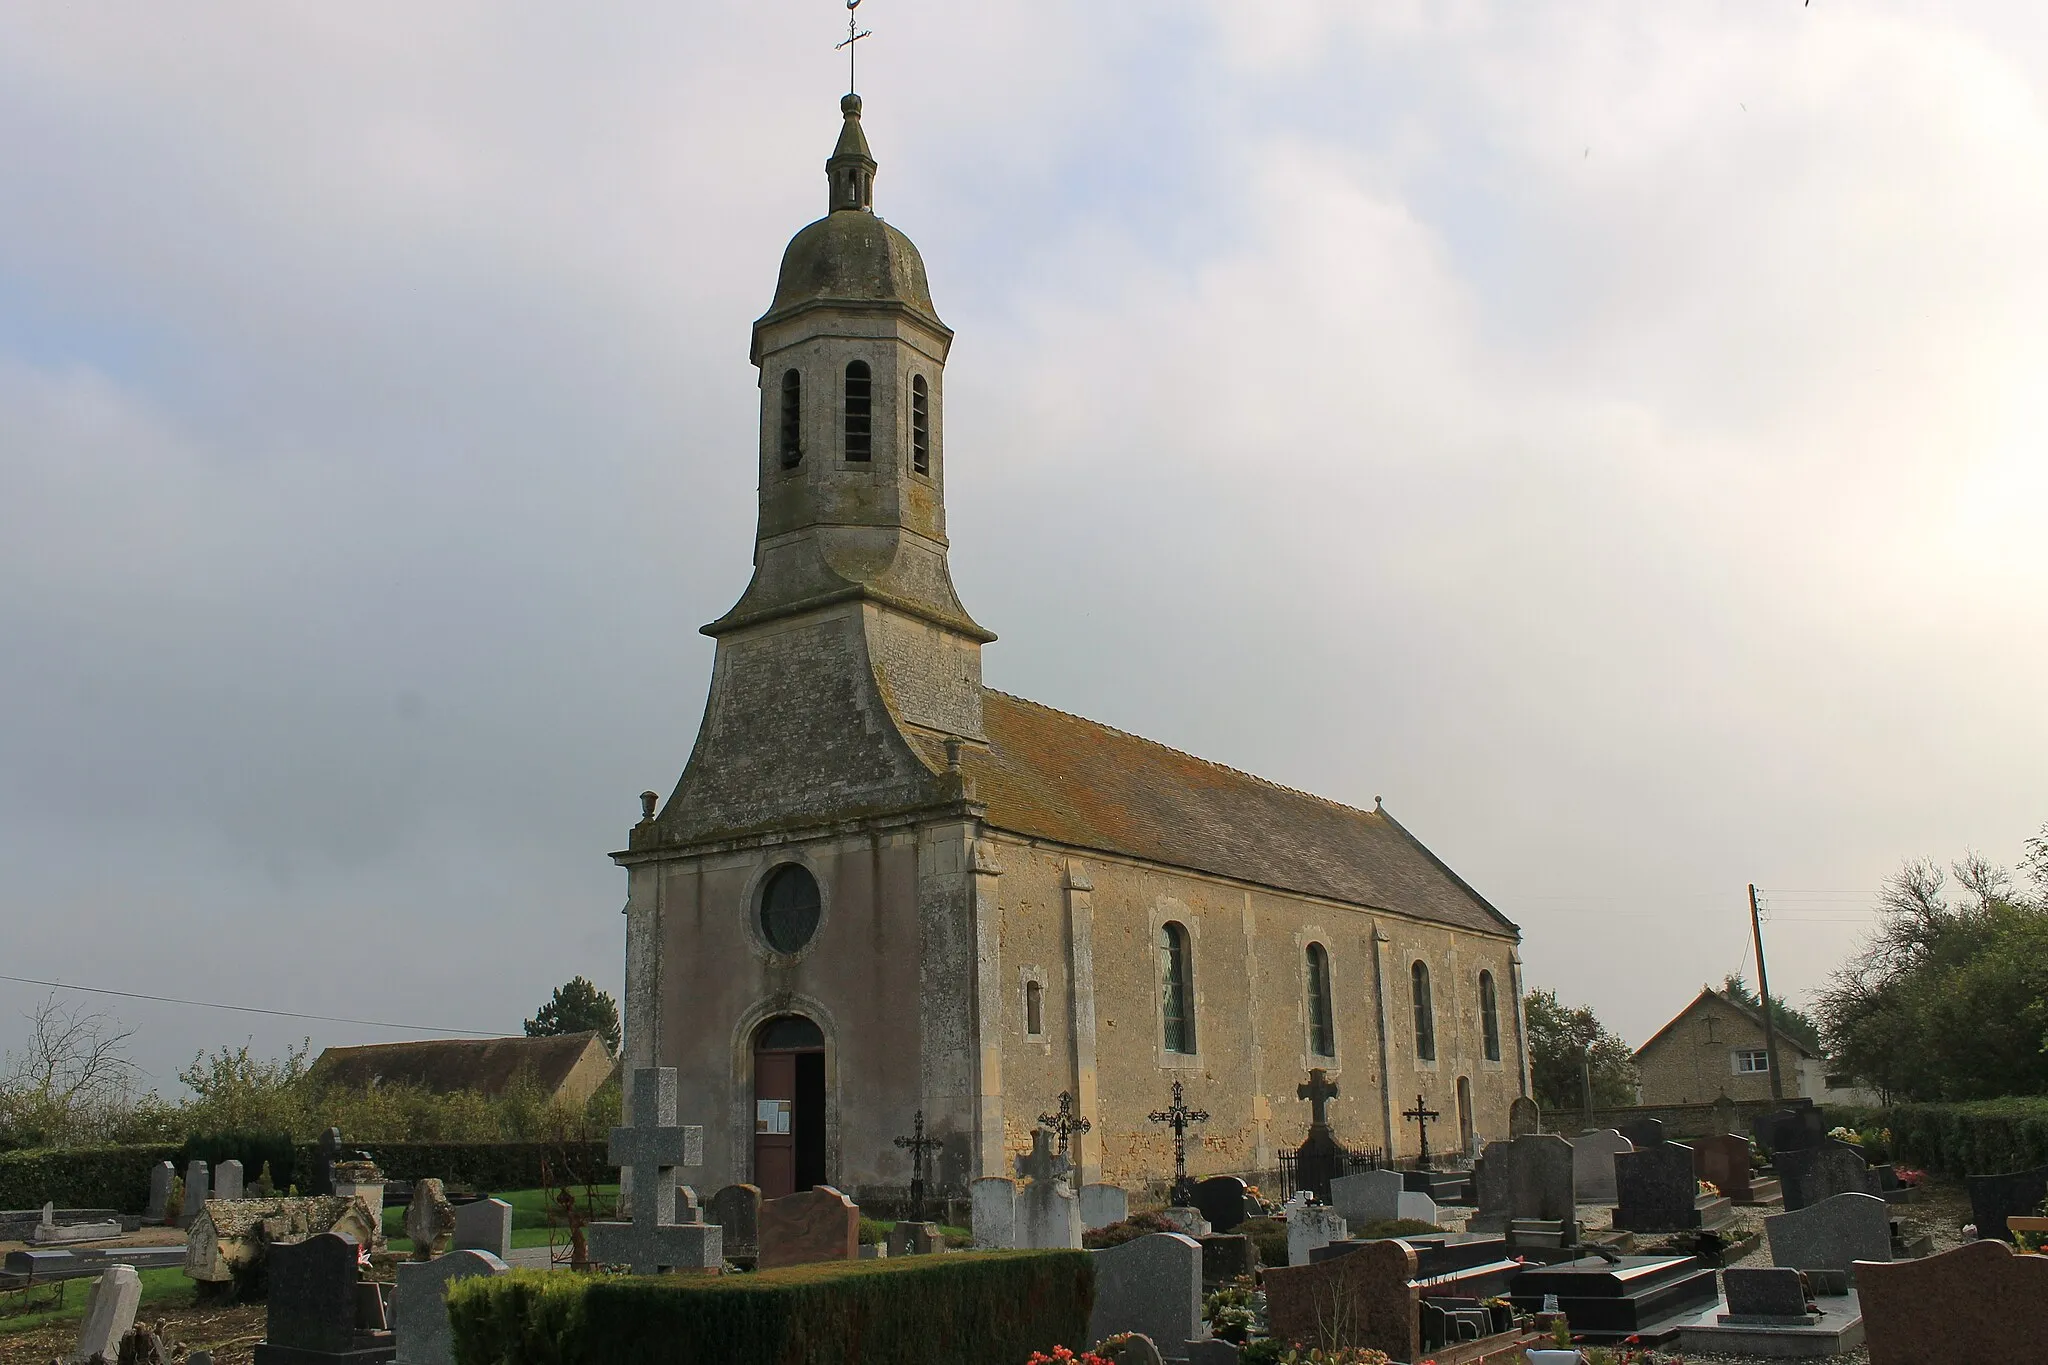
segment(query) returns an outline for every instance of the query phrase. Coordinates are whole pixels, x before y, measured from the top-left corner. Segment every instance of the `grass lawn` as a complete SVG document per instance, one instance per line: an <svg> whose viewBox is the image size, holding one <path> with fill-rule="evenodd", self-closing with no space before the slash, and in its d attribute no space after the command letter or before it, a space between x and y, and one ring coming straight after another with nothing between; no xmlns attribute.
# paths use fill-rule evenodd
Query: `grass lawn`
<svg viewBox="0 0 2048 1365"><path fill-rule="evenodd" d="M494 1196L512 1205L512 1246L516 1249L549 1245L549 1234L546 1192L539 1189L494 1192ZM413 1249L412 1241L402 1236L405 1210L403 1206L391 1206L383 1210L388 1249L407 1253ZM618 1185L596 1186L600 1215L608 1217L618 1197ZM557 1239L565 1245L568 1240L568 1228L556 1228ZM584 1202L583 1191L579 1188L576 1192L579 1208Z"/></svg>
<svg viewBox="0 0 2048 1365"><path fill-rule="evenodd" d="M0 1335L9 1335L82 1318L87 1298L94 1282L88 1277L62 1283L62 1306L0 1317ZM182 1267L145 1268L139 1272L142 1286L141 1304L190 1304L194 1298L193 1283L185 1277ZM37 1291L35 1301L41 1301L49 1291ZM0 1299L0 1312L6 1312L6 1302Z"/></svg>

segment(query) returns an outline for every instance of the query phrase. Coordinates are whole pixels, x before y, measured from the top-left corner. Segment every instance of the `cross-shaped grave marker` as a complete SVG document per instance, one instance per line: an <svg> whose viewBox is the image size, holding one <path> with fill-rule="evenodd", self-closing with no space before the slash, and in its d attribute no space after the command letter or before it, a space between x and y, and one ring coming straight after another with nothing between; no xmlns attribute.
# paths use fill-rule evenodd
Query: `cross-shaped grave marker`
<svg viewBox="0 0 2048 1365"><path fill-rule="evenodd" d="M1070 1135L1087 1134L1092 1128L1091 1120L1073 1113L1073 1097L1071 1092L1064 1091L1059 1095L1057 1111L1053 1113L1043 1113L1038 1116L1038 1123L1050 1129L1057 1139L1057 1153L1063 1159L1069 1156Z"/></svg>
<svg viewBox="0 0 2048 1365"><path fill-rule="evenodd" d="M1016 1158L1016 1166L1019 1176L1034 1183L1057 1181L1067 1175L1071 1167L1066 1158L1054 1150L1052 1143L1052 1133L1043 1127L1033 1129L1033 1147L1029 1154Z"/></svg>
<svg viewBox="0 0 2048 1365"><path fill-rule="evenodd" d="M1172 1197L1175 1207L1186 1207L1191 1203L1193 1192L1192 1182L1187 1177L1185 1165L1185 1134L1188 1124L1207 1122L1211 1117L1208 1112L1189 1108L1183 1101L1183 1082L1175 1080L1172 1086L1173 1102L1168 1109L1148 1114L1149 1121L1169 1125L1174 1133L1175 1166L1176 1174Z"/></svg>
<svg viewBox="0 0 2048 1365"><path fill-rule="evenodd" d="M703 1165L703 1127L677 1125L677 1074L674 1068L646 1068L633 1072L633 1126L611 1129L608 1153L611 1164L631 1172L631 1222L595 1222L588 1227L592 1258L601 1263L629 1265L636 1275L676 1269L719 1269L722 1265L722 1227L701 1221L693 1195L688 1196L686 1210L693 1220L683 1224L676 1221L676 1169Z"/></svg>
<svg viewBox="0 0 2048 1365"><path fill-rule="evenodd" d="M1297 1098L1311 1102L1312 1108L1312 1129L1328 1130L1326 1109L1327 1102L1339 1094L1338 1085L1328 1080L1324 1068L1312 1068L1309 1073L1309 1081L1297 1086Z"/></svg>
<svg viewBox="0 0 2048 1365"><path fill-rule="evenodd" d="M910 1196L913 1207L913 1220L922 1220L924 1212L929 1154L943 1149L943 1140L926 1134L922 1109L915 1112L912 1137L894 1137L893 1145L911 1152L913 1165L910 1186Z"/></svg>
<svg viewBox="0 0 2048 1365"><path fill-rule="evenodd" d="M1432 1162L1427 1136L1428 1123L1441 1117L1440 1112L1427 1108L1423 1094L1418 1093L1415 1108L1403 1112L1402 1117L1419 1124L1420 1150L1416 1167L1421 1170L1430 1170Z"/></svg>

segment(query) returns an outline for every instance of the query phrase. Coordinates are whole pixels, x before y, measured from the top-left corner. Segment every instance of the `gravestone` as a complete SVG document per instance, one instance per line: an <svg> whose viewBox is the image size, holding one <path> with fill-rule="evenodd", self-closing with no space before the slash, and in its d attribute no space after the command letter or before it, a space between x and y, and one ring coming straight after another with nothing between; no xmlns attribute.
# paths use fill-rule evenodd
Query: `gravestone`
<svg viewBox="0 0 2048 1365"><path fill-rule="evenodd" d="M1780 1152L1817 1147L1825 1138L1828 1124L1820 1110L1811 1106L1776 1110L1753 1121L1752 1133L1758 1145L1775 1158Z"/></svg>
<svg viewBox="0 0 2048 1365"><path fill-rule="evenodd" d="M1710 1123L1712 1131L1716 1133L1733 1133L1739 1121L1739 1106L1732 1098L1723 1093L1713 1103Z"/></svg>
<svg viewBox="0 0 2048 1365"><path fill-rule="evenodd" d="M1685 1232L1701 1226L1692 1148L1679 1143L1661 1142L1615 1157L1617 1197L1611 1220L1614 1229L1641 1232Z"/></svg>
<svg viewBox="0 0 2048 1365"><path fill-rule="evenodd" d="M118 1264L106 1268L94 1283L86 1300L84 1317L71 1360L88 1363L98 1356L107 1361L114 1360L121 1340L133 1325L140 1300L141 1283L138 1271L133 1266Z"/></svg>
<svg viewBox="0 0 2048 1365"><path fill-rule="evenodd" d="M1405 1189L1397 1198L1397 1219L1437 1225L1439 1221L1439 1210L1435 1201L1430 1195Z"/></svg>
<svg viewBox="0 0 2048 1365"><path fill-rule="evenodd" d="M1400 1218L1399 1201L1405 1190L1401 1173L1393 1170L1370 1170L1353 1175L1340 1177L1331 1181L1331 1206L1342 1216L1349 1227L1362 1229L1370 1224Z"/></svg>
<svg viewBox="0 0 2048 1365"><path fill-rule="evenodd" d="M1751 1178L1751 1148L1747 1139L1727 1132L1696 1139L1693 1144L1696 1178L1713 1183L1723 1195L1740 1204L1752 1203L1753 1193Z"/></svg>
<svg viewBox="0 0 2048 1365"><path fill-rule="evenodd" d="M1998 1174L1965 1177L1978 1237L2013 1241L2007 1224L2009 1216L2033 1216L2048 1197L2048 1166Z"/></svg>
<svg viewBox="0 0 2048 1365"><path fill-rule="evenodd" d="M1015 1221L1016 1244L1019 1248L1042 1249L1079 1249L1084 1231L1078 1200L1065 1181L1071 1162L1055 1153L1051 1131L1042 1127L1033 1130L1033 1151L1017 1159L1017 1170L1026 1181L1017 1190Z"/></svg>
<svg viewBox="0 0 2048 1365"><path fill-rule="evenodd" d="M330 1168L334 1193L341 1197L359 1199L370 1212L373 1231L373 1242L381 1246L385 1235L383 1224L384 1192L387 1181L384 1174L372 1160L360 1159L335 1161Z"/></svg>
<svg viewBox="0 0 2048 1365"><path fill-rule="evenodd" d="M1196 1183L1191 1201L1216 1233L1231 1233L1252 1214L1252 1201L1244 1180L1234 1176L1215 1176Z"/></svg>
<svg viewBox="0 0 2048 1365"><path fill-rule="evenodd" d="M1128 1195L1122 1188L1114 1185L1097 1183L1083 1186L1079 1192L1080 1208L1084 1228L1091 1230L1123 1221L1128 1217Z"/></svg>
<svg viewBox="0 0 2048 1365"><path fill-rule="evenodd" d="M1843 1193L1798 1210L1767 1216L1764 1220L1773 1265L1806 1271L1849 1272L1853 1262L1891 1261L1891 1229L1887 1203L1877 1196L1861 1193Z"/></svg>
<svg viewBox="0 0 2048 1365"><path fill-rule="evenodd" d="M168 1206L171 1188L177 1174L171 1162L165 1159L151 1168L149 1188L149 1198L144 1222L152 1226L162 1224L171 1213Z"/></svg>
<svg viewBox="0 0 2048 1365"><path fill-rule="evenodd" d="M1503 1232L1510 1222L1524 1220L1554 1221L1575 1225L1574 1160L1572 1144L1555 1134L1540 1134L1487 1145L1477 1184L1482 1206L1468 1224L1472 1231Z"/></svg>
<svg viewBox="0 0 2048 1365"><path fill-rule="evenodd" d="M496 1276L508 1273L510 1267L499 1256L472 1249L458 1249L427 1263L402 1263L398 1265L392 1317L397 1349L396 1365L454 1365L454 1346L446 1301L448 1289L454 1282L478 1276Z"/></svg>
<svg viewBox="0 0 2048 1365"><path fill-rule="evenodd" d="M201 1211L210 1195L208 1166L206 1162L196 1160L189 1163L185 1176L185 1187L183 1205L176 1224L182 1228L188 1228Z"/></svg>
<svg viewBox="0 0 2048 1365"><path fill-rule="evenodd" d="M1192 1239L1180 1234L1156 1232L1115 1247L1093 1252L1096 1294L1087 1332L1091 1345L1120 1332L1139 1332L1152 1339L1166 1359L1186 1359L1185 1342L1210 1335L1202 1318L1201 1246Z"/></svg>
<svg viewBox="0 0 2048 1365"><path fill-rule="evenodd" d="M359 1245L352 1237L325 1232L296 1243L281 1243L269 1247L266 1336L255 1348L253 1365L309 1365L332 1358L369 1364L393 1359L396 1350L389 1333L359 1327L363 1305L358 1294Z"/></svg>
<svg viewBox="0 0 2048 1365"><path fill-rule="evenodd" d="M486 1198L454 1206L454 1220L452 1250L467 1250L484 1252L501 1260L509 1260L512 1240L513 1208L508 1202L495 1198Z"/></svg>
<svg viewBox="0 0 2048 1365"><path fill-rule="evenodd" d="M309 1184L309 1193L314 1196L336 1194L333 1167L341 1160L342 1136L339 1127L330 1127L322 1133L318 1143L318 1150Z"/></svg>
<svg viewBox="0 0 2048 1365"><path fill-rule="evenodd" d="M1615 1159L1619 1154L1634 1151L1634 1144L1616 1129L1586 1131L1572 1139L1576 1200L1590 1204L1612 1204L1618 1199Z"/></svg>
<svg viewBox="0 0 2048 1365"><path fill-rule="evenodd" d="M892 1258L910 1255L934 1254L945 1249L938 1223L899 1221L890 1230L887 1242L887 1255Z"/></svg>
<svg viewBox="0 0 2048 1365"><path fill-rule="evenodd" d="M829 1186L820 1185L806 1191L762 1202L758 1226L758 1269L765 1270L794 1265L860 1259L859 1208L841 1192Z"/></svg>
<svg viewBox="0 0 2048 1365"><path fill-rule="evenodd" d="M1806 1208L1843 1193L1875 1193L1875 1181L1861 1152L1851 1145L1832 1139L1825 1139L1816 1146L1794 1149L1779 1153L1775 1161L1786 1209L1790 1211Z"/></svg>
<svg viewBox="0 0 2048 1365"><path fill-rule="evenodd" d="M761 1191L751 1184L733 1184L721 1189L711 1198L706 1215L723 1229L723 1254L730 1259L750 1261L757 1255L759 1213L762 1202Z"/></svg>
<svg viewBox="0 0 2048 1365"><path fill-rule="evenodd" d="M2048 1340L2048 1256L2014 1254L2002 1242L1980 1240L1922 1260L1857 1265L1858 1296L1864 1316L1870 1365L1979 1364L2040 1360L2042 1343Z"/></svg>
<svg viewBox="0 0 2048 1365"><path fill-rule="evenodd" d="M1334 1209L1322 1206L1310 1205L1292 1212L1287 1219L1288 1264L1293 1266L1308 1265L1310 1253L1334 1241L1344 1240L1350 1234L1346 1219Z"/></svg>
<svg viewBox="0 0 2048 1365"><path fill-rule="evenodd" d="M1258 1268L1257 1248L1248 1233L1215 1234L1195 1239L1202 1249L1202 1274L1205 1290L1227 1286L1239 1278L1253 1276Z"/></svg>
<svg viewBox="0 0 2048 1365"><path fill-rule="evenodd" d="M1511 1102L1509 1110L1509 1139L1537 1135L1542 1132L1542 1116L1539 1104L1532 1098L1520 1095Z"/></svg>
<svg viewBox="0 0 2048 1365"><path fill-rule="evenodd" d="M445 1195L443 1182L437 1178L424 1178L416 1182L404 1218L405 1235L414 1243L414 1260L427 1261L450 1246L456 1231L456 1212Z"/></svg>
<svg viewBox="0 0 2048 1365"><path fill-rule="evenodd" d="M1189 1236L1197 1238L1213 1234L1213 1229L1197 1208L1189 1207L1169 1207L1160 1214L1161 1219L1175 1230Z"/></svg>
<svg viewBox="0 0 2048 1365"><path fill-rule="evenodd" d="M629 1264L637 1275L671 1269L721 1269L723 1264L722 1229L697 1217L693 1194L685 1199L689 1222L678 1220L676 1169L703 1165L703 1128L677 1124L677 1085L675 1068L643 1068L633 1072L633 1126L611 1129L608 1151L610 1163L639 1176L631 1182L631 1222L594 1222L587 1229L590 1254L598 1263Z"/></svg>
<svg viewBox="0 0 2048 1365"><path fill-rule="evenodd" d="M980 1177L969 1183L973 1247L977 1249L1013 1249L1017 1245L1016 1213L1017 1183L1005 1177Z"/></svg>
<svg viewBox="0 0 2048 1365"><path fill-rule="evenodd" d="M229 1159L217 1163L213 1168L210 1198L224 1200L238 1200L244 1197L244 1166L239 1160Z"/></svg>
<svg viewBox="0 0 2048 1365"><path fill-rule="evenodd" d="M1727 1311L1717 1316L1722 1325L1810 1325L1816 1317L1806 1311L1807 1295L1800 1271L1790 1267L1731 1267L1722 1272Z"/></svg>
<svg viewBox="0 0 2048 1365"><path fill-rule="evenodd" d="M1264 1279L1271 1335L1281 1341L1368 1347L1401 1361L1421 1360L1419 1298L1412 1284L1418 1274L1418 1252L1408 1243L1396 1240L1368 1241L1338 1256L1308 1265L1266 1270Z"/></svg>
<svg viewBox="0 0 2048 1365"><path fill-rule="evenodd" d="M1617 1132L1631 1143L1633 1149L1638 1149L1658 1145L1666 1140L1666 1129L1662 1119L1644 1118L1621 1124Z"/></svg>

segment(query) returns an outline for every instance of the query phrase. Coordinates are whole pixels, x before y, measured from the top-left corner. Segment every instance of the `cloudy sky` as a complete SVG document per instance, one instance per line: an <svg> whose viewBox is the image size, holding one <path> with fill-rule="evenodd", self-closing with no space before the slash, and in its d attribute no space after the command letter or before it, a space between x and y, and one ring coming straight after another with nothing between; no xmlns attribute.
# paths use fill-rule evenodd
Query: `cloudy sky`
<svg viewBox="0 0 2048 1365"><path fill-rule="evenodd" d="M1799 998L1856 942L1874 886L1908 856L2014 858L2048 816L2048 549L2048 115L2048 9L2035 2L1216 0L1002 6L868 0L861 70L882 213L918 241L956 344L947 377L954 574L968 607L1003 638L984 657L990 683L1336 799L1386 806L1525 928L1529 981L1589 1003L1638 1043L1698 988L1746 964L1746 882L1767 888L1776 985ZM830 0L580 6L264 3L110 8L25 0L0 14L0 973L445 1029L508 1031L568 974L619 983L624 875L611 864L645 788L670 789L695 736L713 648L696 628L727 610L749 577L756 389L746 347L788 236L821 212L844 72ZM111 1000L154 1084L217 1043L363 1042L403 1032ZM42 990L0 982L0 1047Z"/></svg>

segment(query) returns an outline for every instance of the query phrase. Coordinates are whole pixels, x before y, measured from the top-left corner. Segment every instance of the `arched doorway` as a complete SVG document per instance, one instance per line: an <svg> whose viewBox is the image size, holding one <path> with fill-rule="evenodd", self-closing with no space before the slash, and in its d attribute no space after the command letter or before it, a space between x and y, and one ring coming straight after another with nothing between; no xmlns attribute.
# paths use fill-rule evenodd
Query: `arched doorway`
<svg viewBox="0 0 2048 1365"><path fill-rule="evenodd" d="M798 1015L784 1015L765 1020L755 1032L754 1092L755 1096L754 1181L765 1198L775 1198L827 1183L826 1149L824 1038L816 1022Z"/></svg>
<svg viewBox="0 0 2048 1365"><path fill-rule="evenodd" d="M1460 1076L1456 1083L1456 1095L1460 1137L1462 1149L1468 1156L1473 1154L1476 1143L1470 1081L1468 1077Z"/></svg>

